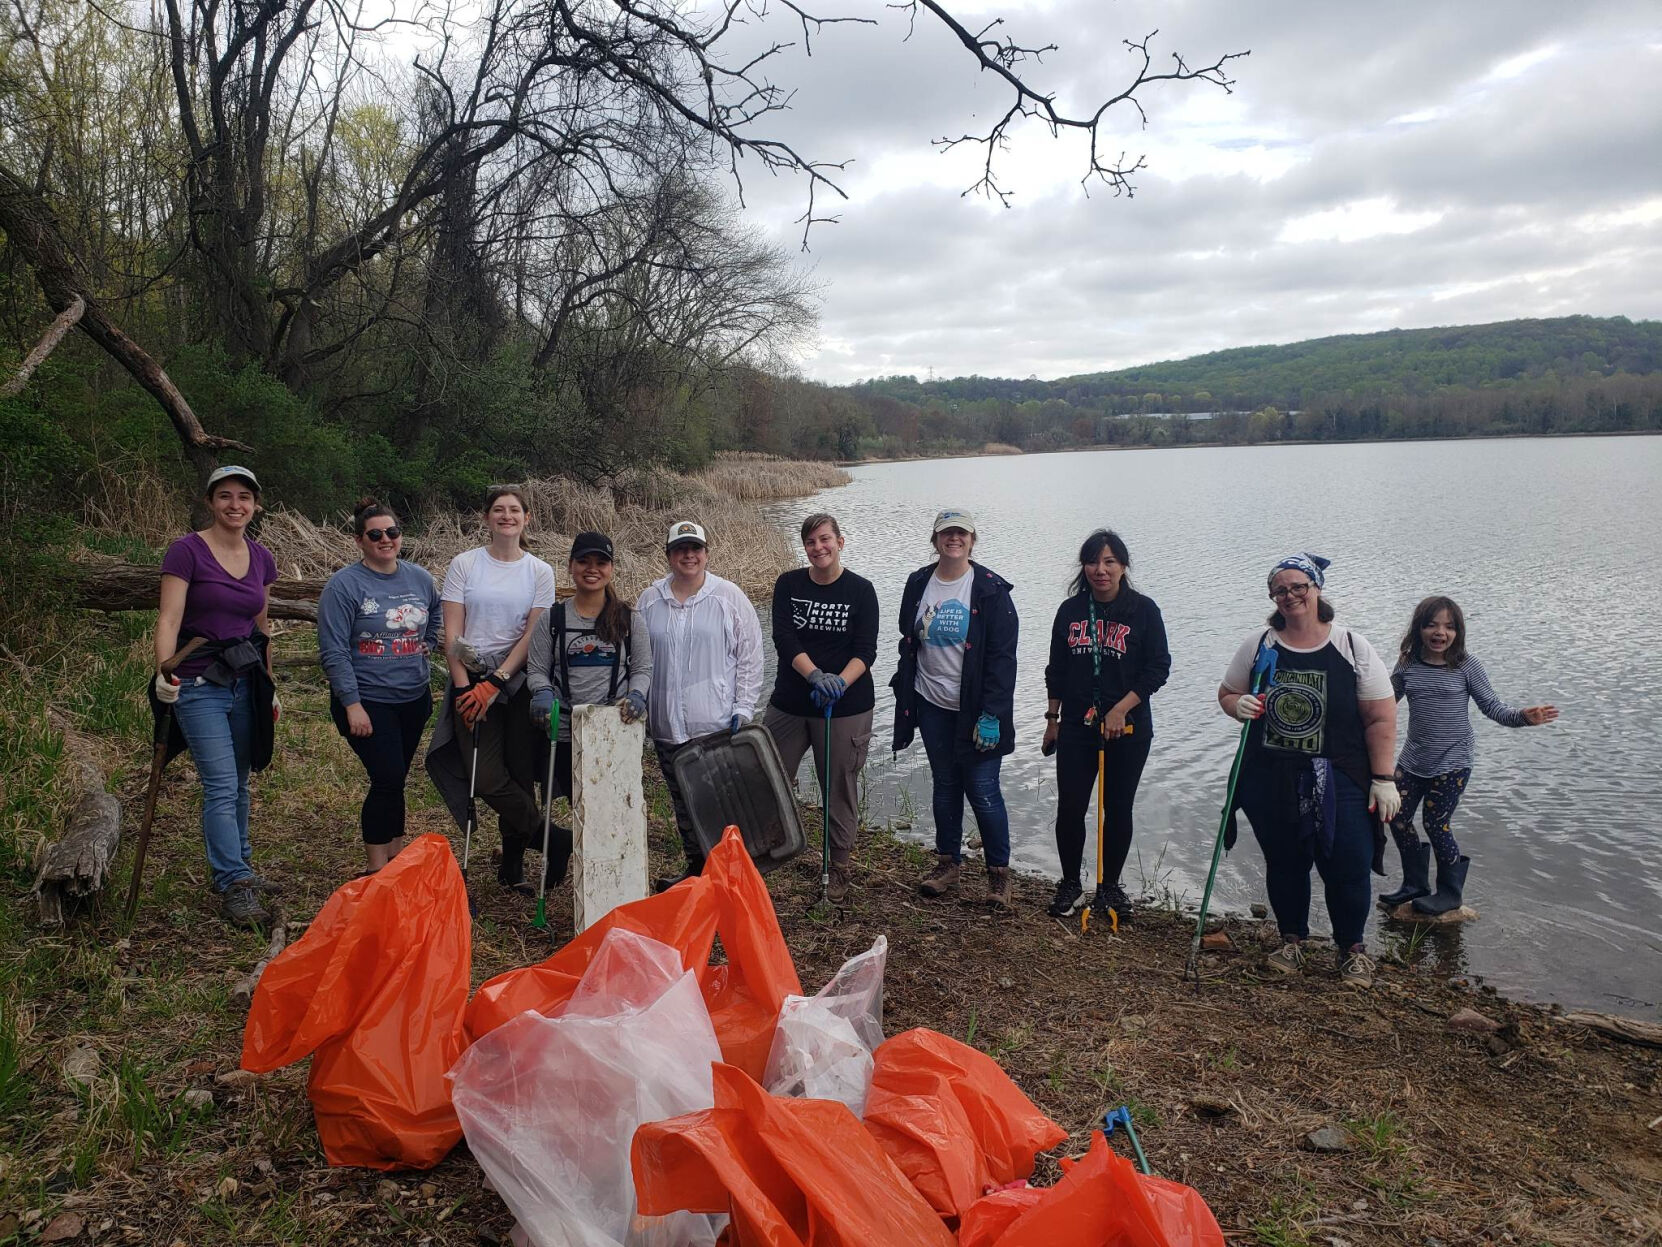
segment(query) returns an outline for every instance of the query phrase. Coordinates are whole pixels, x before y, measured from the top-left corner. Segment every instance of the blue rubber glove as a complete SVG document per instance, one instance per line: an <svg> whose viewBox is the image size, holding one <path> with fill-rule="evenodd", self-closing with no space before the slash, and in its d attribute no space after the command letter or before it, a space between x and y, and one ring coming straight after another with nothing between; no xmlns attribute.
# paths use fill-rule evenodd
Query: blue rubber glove
<svg viewBox="0 0 1662 1247"><path fill-rule="evenodd" d="M972 738L973 745L977 750L987 751L997 748L1000 737L1000 725L995 716L984 712L977 721Z"/></svg>
<svg viewBox="0 0 1662 1247"><path fill-rule="evenodd" d="M549 725L554 699L554 694L552 688L544 688L531 695L530 712L534 725L541 729L546 730Z"/></svg>
<svg viewBox="0 0 1662 1247"><path fill-rule="evenodd" d="M730 717L729 728L730 734L735 735L748 721L747 717L739 714L735 714Z"/></svg>
<svg viewBox="0 0 1662 1247"><path fill-rule="evenodd" d="M645 716L647 708L646 695L637 690L632 690L624 697L619 699L616 704L623 722L627 724L636 722Z"/></svg>
<svg viewBox="0 0 1662 1247"><path fill-rule="evenodd" d="M846 692L846 683L841 676L828 673L816 668L808 678L811 689L810 695L815 705L821 708L834 703Z"/></svg>

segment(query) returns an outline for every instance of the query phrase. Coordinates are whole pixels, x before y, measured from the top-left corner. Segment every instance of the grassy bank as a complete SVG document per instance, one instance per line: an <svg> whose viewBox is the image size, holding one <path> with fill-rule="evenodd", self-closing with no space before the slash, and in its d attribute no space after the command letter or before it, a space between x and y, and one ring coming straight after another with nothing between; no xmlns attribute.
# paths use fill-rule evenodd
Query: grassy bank
<svg viewBox="0 0 1662 1247"><path fill-rule="evenodd" d="M857 887L840 913L814 911L818 863L805 858L769 877L776 905L805 987L816 991L845 958L888 935L887 1030L926 1024L991 1052L1072 1136L1057 1154L1078 1150L1105 1108L1130 1105L1153 1167L1200 1189L1235 1242L1264 1244L1655 1243L1662 1234L1662 1126L1662 1056L1556 1023L1548 1013L1453 987L1406 947L1368 995L1344 994L1320 971L1288 983L1265 972L1255 923L1232 924L1232 950L1208 955L1201 991L1180 982L1189 928L1155 909L1118 934L1045 920L1046 884L1018 880L1016 913L997 921L953 899L925 903L913 891L924 854L882 829L871 829L859 849ZM197 825L198 791L188 761L175 762L164 785L142 909L128 930L108 902L63 933L35 928L25 896L34 846L63 823L68 751L92 749L136 826L147 762L148 717L140 697L148 668L148 616L90 616L57 608L41 586L28 654L0 653L0 862L11 900L0 912L0 1244L39 1242L47 1225L80 1226L73 1243L471 1244L503 1240L511 1220L463 1147L430 1174L383 1175L325 1166L305 1099L303 1066L247 1082L236 1075L242 1022L228 987L260 958L265 940L221 925L206 889ZM284 667L285 714L274 764L254 782L254 834L259 865L286 884L289 917L303 921L361 864L356 825L363 773L329 722L320 675ZM473 981L537 960L572 934L569 890L553 894L549 934L529 927L530 904L498 889L480 869ZM653 869L669 866L675 840L663 789L648 766ZM418 770L410 785L412 830L456 835ZM571 498L538 496L541 533L584 526ZM1501 1026L1493 1036L1450 1029L1446 1019L1460 1007L1475 1007ZM609 499L615 532L638 510L658 522L650 499ZM1300 1141L1331 1123L1348 1151L1309 1153ZM311 630L296 627L278 637L280 653L310 652ZM730 500L714 513L718 544L740 505ZM136 540L132 532L92 539L108 553ZM110 896L125 890L124 854Z"/></svg>

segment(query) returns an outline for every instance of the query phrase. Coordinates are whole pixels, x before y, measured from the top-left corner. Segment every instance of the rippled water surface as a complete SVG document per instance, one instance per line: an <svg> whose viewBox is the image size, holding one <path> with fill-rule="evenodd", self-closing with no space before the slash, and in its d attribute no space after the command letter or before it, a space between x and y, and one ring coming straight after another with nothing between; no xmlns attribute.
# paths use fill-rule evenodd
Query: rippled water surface
<svg viewBox="0 0 1662 1247"><path fill-rule="evenodd" d="M781 524L825 508L840 516L848 538L844 562L875 582L885 614L877 671L880 695L868 785L873 818L910 818L917 834L932 837L927 769L920 745L889 761L895 616L906 574L932 559L926 536L934 511L949 504L973 510L982 529L975 557L1013 582L1021 622L1016 751L1003 766L1017 865L1054 877L1054 766L1039 755L1047 633L1082 538L1097 525L1115 526L1131 546L1134 582L1161 605L1174 657L1172 680L1154 700L1155 742L1137 802L1137 833L1124 881L1130 889L1200 897L1236 734L1213 698L1230 653L1266 615L1265 571L1283 552L1307 548L1333 559L1326 592L1346 621L1390 657L1420 596L1447 592L1467 611L1469 649L1482 658L1500 695L1513 705L1555 702L1563 717L1550 727L1505 730L1476 714L1477 764L1453 829L1473 862L1466 895L1482 919L1421 946L1449 969L1474 972L1509 994L1662 1019L1662 504L1662 437L1638 437L1092 452L872 465L854 469L854 484L778 508ZM1247 829L1221 870L1215 907L1241 910L1264 897L1261 859ZM1407 948L1409 933L1373 919L1369 942ZM1387 856L1387 891L1400 877L1394 845Z"/></svg>

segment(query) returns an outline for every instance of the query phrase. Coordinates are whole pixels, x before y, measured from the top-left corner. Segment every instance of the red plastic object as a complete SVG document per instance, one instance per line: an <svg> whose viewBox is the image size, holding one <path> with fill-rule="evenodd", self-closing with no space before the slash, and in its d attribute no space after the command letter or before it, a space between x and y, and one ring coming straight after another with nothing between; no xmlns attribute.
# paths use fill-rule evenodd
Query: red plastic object
<svg viewBox="0 0 1662 1247"><path fill-rule="evenodd" d="M748 855L737 829L729 827L708 860L703 874L662 894L618 907L542 963L500 975L482 986L467 1011L467 1032L475 1040L528 1008L551 1017L567 1002L609 929L622 927L671 945L698 976L725 1060L758 1080L762 1077L775 1025L786 994L801 995L801 987L765 884ZM720 934L727 964L710 966L709 957L716 934Z"/></svg>
<svg viewBox="0 0 1662 1247"><path fill-rule="evenodd" d="M998 1192L977 1203L963 1217L958 1247L1171 1247L1225 1247L1222 1231L1200 1194L1191 1188L1162 1178L1141 1174L1130 1160L1115 1154L1100 1131L1093 1135L1089 1152L1076 1163L1063 1162L1064 1176L1056 1186L1044 1190Z"/></svg>
<svg viewBox="0 0 1662 1247"><path fill-rule="evenodd" d="M677 1210L732 1214L723 1242L736 1247L950 1247L955 1238L840 1101L773 1097L738 1069L720 1064L713 1067L715 1107L639 1127L630 1151L640 1213L661 1216Z"/></svg>
<svg viewBox="0 0 1662 1247"><path fill-rule="evenodd" d="M432 1167L462 1138L445 1075L465 1046L462 1021L470 980L471 929L464 883L446 838L427 834L415 840L379 873L344 884L329 898L302 938L272 961L259 980L245 1028L242 1067L265 1073L312 1055L308 1089L321 1142L329 1163L383 1169Z"/></svg>
<svg viewBox="0 0 1662 1247"><path fill-rule="evenodd" d="M1066 1140L1066 1131L1042 1113L990 1056L939 1033L919 1027L888 1039L876 1050L872 1085L866 1108L865 1127L942 1218L959 1218L987 1191L1032 1176L1035 1155Z"/></svg>

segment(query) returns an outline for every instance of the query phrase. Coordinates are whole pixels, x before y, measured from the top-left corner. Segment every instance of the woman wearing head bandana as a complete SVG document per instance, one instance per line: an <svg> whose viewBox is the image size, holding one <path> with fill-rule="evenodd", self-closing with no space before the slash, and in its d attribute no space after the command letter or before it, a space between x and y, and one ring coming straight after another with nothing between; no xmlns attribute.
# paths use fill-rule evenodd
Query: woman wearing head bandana
<svg viewBox="0 0 1662 1247"><path fill-rule="evenodd" d="M1383 874L1384 827L1401 805L1392 769L1395 741L1395 703L1388 669L1368 640L1333 622L1336 610L1323 595L1327 559L1303 552L1281 560L1269 571L1268 588L1274 607L1266 629L1255 630L1235 653L1217 693L1224 712L1251 725L1236 792L1236 808L1245 812L1265 857L1268 893L1283 943L1268 960L1272 969L1291 974L1304 968L1312 863L1322 879L1343 984L1360 988L1371 987L1373 964L1364 951L1363 934L1371 899L1370 869ZM1267 669L1260 688L1254 693L1254 671Z"/></svg>

